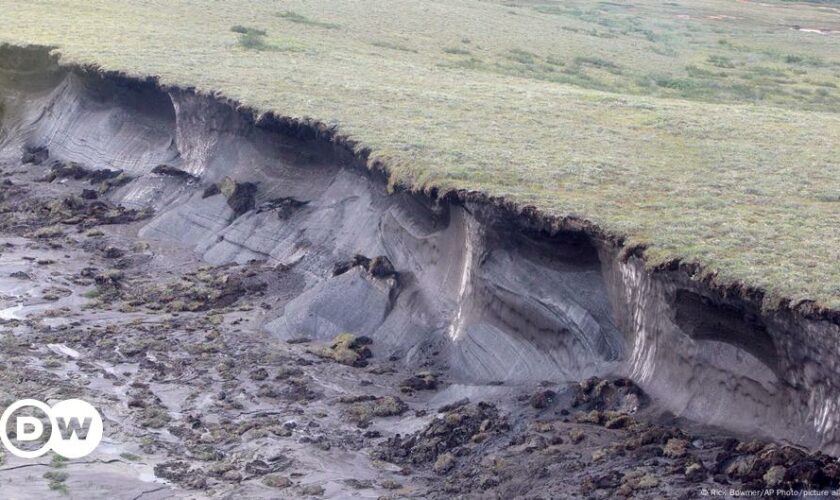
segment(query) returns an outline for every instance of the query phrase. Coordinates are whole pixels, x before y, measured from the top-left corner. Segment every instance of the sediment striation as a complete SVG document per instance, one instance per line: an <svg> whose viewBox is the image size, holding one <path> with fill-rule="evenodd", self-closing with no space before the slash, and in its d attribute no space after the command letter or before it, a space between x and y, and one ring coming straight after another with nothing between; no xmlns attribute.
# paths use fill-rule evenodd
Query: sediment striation
<svg viewBox="0 0 840 500"><path fill-rule="evenodd" d="M397 357L411 369L432 366L444 369L459 383L475 384L581 380L594 376L626 376L665 409L693 421L835 454L840 453L840 314L799 304L763 311L760 290L715 284L699 267L677 263L656 269L646 268L643 249L623 247L623 240L581 220L545 217L531 207L521 207L474 192L416 192L404 187L388 188L386 165L368 163L368 154L324 126L244 109L220 96L199 95L189 89L160 87L153 79L141 81L88 68L64 67L43 48L0 48L0 150L4 156L23 155L58 172L115 172L99 189L98 196L133 211L149 211L132 225L141 238L170 241L190 249L211 265L259 261L294 270L300 277L287 291L291 299L265 323L266 342L304 338L328 340L346 332L375 339L379 355Z"/></svg>

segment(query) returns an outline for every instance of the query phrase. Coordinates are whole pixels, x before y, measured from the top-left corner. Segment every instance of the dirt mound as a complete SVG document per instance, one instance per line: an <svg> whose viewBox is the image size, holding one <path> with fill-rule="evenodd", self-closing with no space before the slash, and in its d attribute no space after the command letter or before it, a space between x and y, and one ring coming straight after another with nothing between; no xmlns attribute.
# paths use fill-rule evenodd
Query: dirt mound
<svg viewBox="0 0 840 500"><path fill-rule="evenodd" d="M377 278L386 278L397 274L392 263L386 256L378 256L371 259L363 255L355 255L351 260L339 262L333 267L333 276L338 276L347 272L355 267L360 267L364 269L373 276Z"/></svg>
<svg viewBox="0 0 840 500"><path fill-rule="evenodd" d="M837 459L821 453L809 454L796 448L774 444L767 444L756 441L738 443L732 439L726 448L717 455L713 471L719 475L724 475L732 480L740 481L746 488L758 490L775 488L785 490L837 490L840 486L840 464Z"/></svg>
<svg viewBox="0 0 840 500"><path fill-rule="evenodd" d="M367 365L367 360L373 355L368 346L374 342L369 337L363 336L358 337L348 333L336 336L330 345L314 351L315 354L323 358L330 359L349 366L359 367L363 367Z"/></svg>
<svg viewBox="0 0 840 500"><path fill-rule="evenodd" d="M98 288L90 295L100 302L122 301L124 310L142 307L151 311L164 310L169 312L204 311L223 308L232 305L244 295L262 293L267 287L265 281L257 276L260 266L228 266L206 267L194 272L185 273L180 280L161 283L156 281L146 283L140 282L124 283L120 276L112 271L103 273L91 272Z"/></svg>
<svg viewBox="0 0 840 500"><path fill-rule="evenodd" d="M21 161L25 164L40 165L49 158L49 149L43 146L37 147L28 146L24 148L24 151L21 157Z"/></svg>
<svg viewBox="0 0 840 500"><path fill-rule="evenodd" d="M161 164L153 168L151 172L158 175L172 177L184 181L195 181L199 178L183 170L165 164Z"/></svg>
<svg viewBox="0 0 840 500"><path fill-rule="evenodd" d="M459 448L480 444L488 435L499 433L509 428L506 419L502 418L494 405L481 402L475 405L469 404L453 409L436 418L423 430L404 437L398 434L382 443L373 453L376 458L394 463L428 464L436 462L441 455Z"/></svg>
<svg viewBox="0 0 840 500"><path fill-rule="evenodd" d="M612 411L630 414L635 412L648 404L649 400L638 386L628 379L622 378L610 380L593 377L577 384L574 388L575 394L572 406L580 411Z"/></svg>
<svg viewBox="0 0 840 500"><path fill-rule="evenodd" d="M217 183L207 186L203 192L202 198L208 198L220 194L224 195L227 200L228 206L233 210L235 219L256 207L256 202L257 184L249 182L238 182L229 177L225 177Z"/></svg>
<svg viewBox="0 0 840 500"><path fill-rule="evenodd" d="M92 185L103 184L101 190L105 191L110 188L122 186L132 181L132 177L125 174L122 170L102 169L91 169L83 165L76 162L72 162L54 161L50 167L50 172L40 179L42 182L52 182L59 179L86 180Z"/></svg>

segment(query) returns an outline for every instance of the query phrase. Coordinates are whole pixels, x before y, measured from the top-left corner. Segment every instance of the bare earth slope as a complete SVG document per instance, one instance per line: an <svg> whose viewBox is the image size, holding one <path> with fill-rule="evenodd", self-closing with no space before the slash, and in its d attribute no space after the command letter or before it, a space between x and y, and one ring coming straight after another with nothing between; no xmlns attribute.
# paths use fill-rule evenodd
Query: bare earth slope
<svg viewBox="0 0 840 500"><path fill-rule="evenodd" d="M293 117L310 117L336 127L389 166L395 183L484 191L561 216L580 215L645 246L650 265L677 259L701 263L723 283L742 282L769 291L768 307L782 297L840 308L840 124L838 92L840 14L836 5L707 1L686 3L637 2L631 5L588 2L435 2L429 1L301 2L95 1L17 2L3 0L2 42L58 46L64 62L91 64L136 75L159 75L162 82L219 92L255 108Z"/></svg>
<svg viewBox="0 0 840 500"><path fill-rule="evenodd" d="M644 271L642 261L589 231L548 229L540 221L479 200L438 199L406 191L389 193L383 177L355 163L353 155L304 128L269 116L259 121L223 100L127 78L56 66L44 50L6 49L0 71L4 135L0 143L0 384L8 401L31 396L48 402L77 396L97 406L105 422L105 439L91 456L69 461L47 456L35 461L0 455L0 481L7 496L49 498L692 498L710 491L742 496L775 488L781 496L837 496L840 477L840 441L840 325L784 311L764 311L739 294L723 294L679 270Z"/></svg>

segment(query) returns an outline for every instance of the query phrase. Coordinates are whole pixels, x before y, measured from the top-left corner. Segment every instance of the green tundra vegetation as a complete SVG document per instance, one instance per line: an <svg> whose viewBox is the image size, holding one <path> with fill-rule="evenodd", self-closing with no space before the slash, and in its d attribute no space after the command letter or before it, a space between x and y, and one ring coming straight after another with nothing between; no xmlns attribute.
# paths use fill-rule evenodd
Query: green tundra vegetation
<svg viewBox="0 0 840 500"><path fill-rule="evenodd" d="M840 309L840 4L836 0L807 3L773 0L582 1L518 0L216 0L7 0L2 3L2 43L53 45L66 63L90 64L135 75L159 75L162 82L218 91L245 104L286 116L310 117L335 126L389 165L393 182L413 186L478 190L535 206L552 215L577 215L644 246L651 266L676 258L700 263L724 283L741 282L768 290L767 308L783 297Z"/></svg>

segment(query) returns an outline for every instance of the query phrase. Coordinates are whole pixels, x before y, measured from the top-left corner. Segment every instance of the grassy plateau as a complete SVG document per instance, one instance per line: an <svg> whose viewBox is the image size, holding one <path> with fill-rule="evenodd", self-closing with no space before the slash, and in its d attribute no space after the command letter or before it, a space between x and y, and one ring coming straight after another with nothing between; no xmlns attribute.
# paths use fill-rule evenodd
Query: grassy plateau
<svg viewBox="0 0 840 500"><path fill-rule="evenodd" d="M134 75L159 75L163 83L217 91L258 109L323 121L368 147L391 167L392 181L409 185L478 190L536 206L551 215L578 215L646 246L651 266L677 258L702 264L722 282L743 282L768 290L768 308L780 297L816 301L821 307L840 308L840 3L727 0L548 1L320 0L0 0L0 43L54 45L65 63L92 64Z"/></svg>

